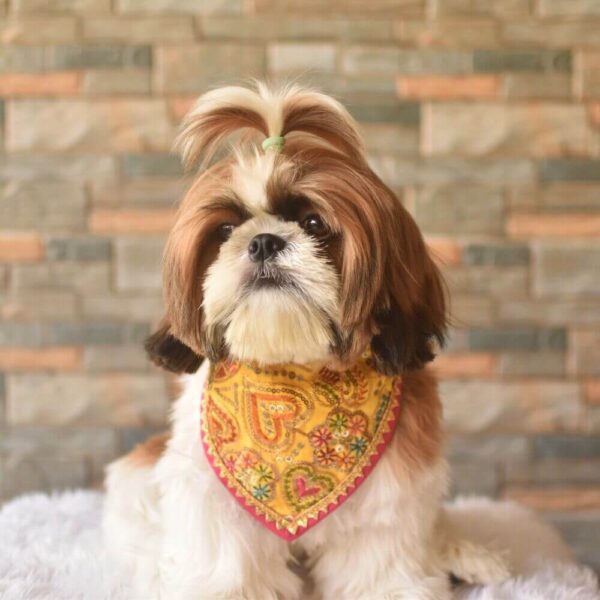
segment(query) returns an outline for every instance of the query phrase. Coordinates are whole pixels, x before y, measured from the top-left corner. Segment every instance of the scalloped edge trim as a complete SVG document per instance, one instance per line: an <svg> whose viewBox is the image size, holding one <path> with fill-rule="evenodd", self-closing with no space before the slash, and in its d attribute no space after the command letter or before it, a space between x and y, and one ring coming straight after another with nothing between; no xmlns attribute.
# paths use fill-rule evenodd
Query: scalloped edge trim
<svg viewBox="0 0 600 600"><path fill-rule="evenodd" d="M207 459L215 474L224 486L244 509L271 531L288 542L294 541L337 509L361 486L376 466L393 437L400 414L403 384L402 379L398 377L398 381L394 383L394 388L398 388L395 398L396 405L391 410L391 415L385 426L385 430L381 434L381 440L367 460L360 473L345 488L333 501L324 508L319 509L316 515L299 519L289 526L280 526L275 519L258 506L251 504L245 496L240 494L237 488L232 486L227 475L223 474L220 465L216 464L215 458L212 454L206 439L207 432L202 419L202 410L204 395L203 391L200 404L200 426L201 442ZM306 520L306 524L298 523Z"/></svg>

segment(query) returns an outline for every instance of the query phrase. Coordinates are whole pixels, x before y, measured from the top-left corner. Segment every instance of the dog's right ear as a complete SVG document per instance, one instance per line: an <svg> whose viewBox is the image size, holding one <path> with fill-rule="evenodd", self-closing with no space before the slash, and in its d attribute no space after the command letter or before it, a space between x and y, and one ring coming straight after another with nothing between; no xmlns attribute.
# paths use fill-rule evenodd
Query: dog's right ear
<svg viewBox="0 0 600 600"><path fill-rule="evenodd" d="M174 336L171 332L169 323L162 322L157 331L147 338L144 345L146 351L150 359L155 365L172 372L180 374L183 373L194 373L201 365L203 358Z"/></svg>

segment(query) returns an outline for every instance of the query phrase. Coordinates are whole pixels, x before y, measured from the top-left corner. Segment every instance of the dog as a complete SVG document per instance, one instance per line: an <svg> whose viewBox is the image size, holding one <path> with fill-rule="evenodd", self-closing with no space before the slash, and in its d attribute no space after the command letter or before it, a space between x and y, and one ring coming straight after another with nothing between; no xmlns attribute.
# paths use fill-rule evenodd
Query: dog
<svg viewBox="0 0 600 600"><path fill-rule="evenodd" d="M450 575L471 582L488 583L506 578L507 571L501 555L454 535L440 505L448 484L448 468L443 456L442 412L435 379L427 366L444 339L447 323L444 284L416 224L389 187L370 169L356 124L345 108L329 96L296 86L275 90L258 83L254 88L226 87L203 94L185 118L176 144L186 168L200 171L180 206L164 252L165 316L145 346L154 363L183 376L184 391L173 408L171 432L151 439L108 467L104 528L109 549L133 577L140 598L170 600L293 600L308 597L295 565L302 561L317 597L326 600L443 600L451 598Z"/></svg>

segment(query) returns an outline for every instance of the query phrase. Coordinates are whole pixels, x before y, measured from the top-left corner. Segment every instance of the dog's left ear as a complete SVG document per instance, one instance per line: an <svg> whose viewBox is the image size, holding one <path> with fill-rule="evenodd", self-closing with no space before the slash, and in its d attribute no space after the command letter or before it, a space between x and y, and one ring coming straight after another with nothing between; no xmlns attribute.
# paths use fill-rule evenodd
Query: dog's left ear
<svg viewBox="0 0 600 600"><path fill-rule="evenodd" d="M171 332L169 322L163 321L155 333L148 337L144 345L146 351L150 359L155 365L172 372L180 374L183 373L194 373L201 365L203 358L174 336Z"/></svg>
<svg viewBox="0 0 600 600"><path fill-rule="evenodd" d="M386 245L381 292L375 304L372 316L375 333L371 343L371 348L379 370L389 374L399 374L406 370L420 369L435 357L435 345L443 346L447 325L445 284L437 267L430 256L422 236L412 217L404 208L391 190L386 190L391 200L391 214L386 215L383 225L387 231L383 232L382 243Z"/></svg>

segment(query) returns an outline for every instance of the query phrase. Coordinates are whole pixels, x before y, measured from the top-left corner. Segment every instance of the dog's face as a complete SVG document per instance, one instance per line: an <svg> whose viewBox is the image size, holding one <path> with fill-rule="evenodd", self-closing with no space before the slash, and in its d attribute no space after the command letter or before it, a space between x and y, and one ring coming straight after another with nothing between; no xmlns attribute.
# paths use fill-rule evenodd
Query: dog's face
<svg viewBox="0 0 600 600"><path fill-rule="evenodd" d="M370 345L379 369L392 373L419 367L432 358L432 339L442 340L445 326L444 294L438 271L432 263L416 225L394 195L368 167L353 122L342 106L322 95L295 89L275 95L260 86L258 92L241 88L226 88L205 95L186 119L179 143L186 163L195 164L201 152L210 156L226 137L242 129L258 131L262 136L283 135L287 141L282 151L252 149L246 153L243 140L236 151L214 163L200 175L184 199L166 248L164 270L167 312L162 326L146 346L156 362L174 371L193 371L204 354L214 360L228 357L265 363L326 361L334 365L347 365Z"/></svg>

